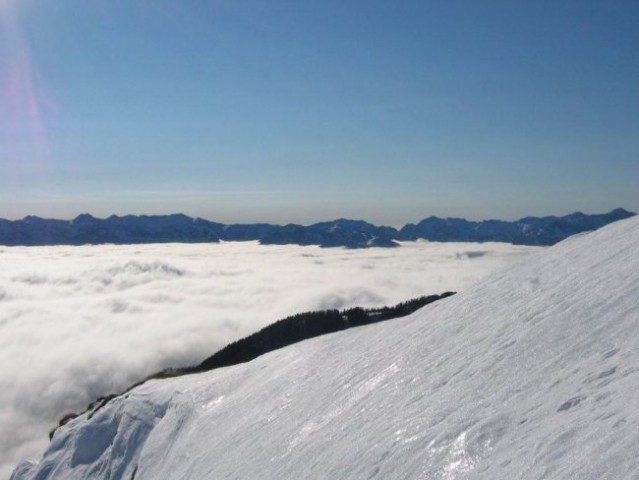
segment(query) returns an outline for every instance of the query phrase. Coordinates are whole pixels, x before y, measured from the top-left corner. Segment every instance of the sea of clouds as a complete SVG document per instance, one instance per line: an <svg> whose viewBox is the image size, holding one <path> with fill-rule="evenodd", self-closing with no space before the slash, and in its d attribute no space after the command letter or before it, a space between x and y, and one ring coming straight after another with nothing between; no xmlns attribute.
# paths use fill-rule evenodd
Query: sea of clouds
<svg viewBox="0 0 639 480"><path fill-rule="evenodd" d="M82 411L87 404L101 395L121 391L133 383L164 368L196 364L228 343L288 315L314 309L386 306L417 296L460 290L498 268L511 264L538 248L495 243L482 244L406 242L400 248L355 250L292 246L263 246L253 242L233 242L217 244L172 244L120 246L0 247L0 454L0 478L7 478L18 460L36 456L47 447L48 432L65 412Z"/></svg>

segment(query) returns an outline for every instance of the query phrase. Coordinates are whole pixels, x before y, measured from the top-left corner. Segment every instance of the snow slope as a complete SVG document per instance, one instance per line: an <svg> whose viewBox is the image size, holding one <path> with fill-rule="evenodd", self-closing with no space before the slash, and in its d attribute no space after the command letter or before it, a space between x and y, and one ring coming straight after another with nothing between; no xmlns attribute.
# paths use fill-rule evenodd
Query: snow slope
<svg viewBox="0 0 639 480"><path fill-rule="evenodd" d="M639 479L639 229L638 217L574 238L528 258L523 264L492 276L467 291L427 307L406 318L321 337L270 353L250 363L188 377L149 382L97 411L90 420L84 415L59 430L40 462L20 464L13 479L31 479L151 479L291 478L556 479Z"/></svg>
<svg viewBox="0 0 639 480"><path fill-rule="evenodd" d="M403 243L400 249L375 248L355 250L292 246L266 246L251 242L224 242L217 244L177 244L38 247L0 247L0 480L7 480L19 461L42 453L49 443L47 433L65 412L81 411L99 396L118 392L166 367L195 365L224 346L286 316L309 310L386 306L431 292L460 291L497 269L519 261L528 254L541 248L503 244L436 243L420 241Z"/></svg>

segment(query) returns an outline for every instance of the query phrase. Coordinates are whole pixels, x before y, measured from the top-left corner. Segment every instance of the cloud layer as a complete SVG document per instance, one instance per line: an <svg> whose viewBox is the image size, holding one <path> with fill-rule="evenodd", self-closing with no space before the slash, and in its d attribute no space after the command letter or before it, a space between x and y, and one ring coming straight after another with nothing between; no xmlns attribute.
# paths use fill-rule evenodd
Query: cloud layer
<svg viewBox="0 0 639 480"><path fill-rule="evenodd" d="M18 460L37 455L46 445L48 431L66 411L79 411L98 396L117 391L165 367L193 365L227 344L283 317L305 310L388 305L421 295L460 290L497 268L510 264L537 248L496 244L478 244L407 242L397 249L349 250L291 246L262 246L252 242L240 243L235 242L218 244L57 247L0 247L0 429L0 477L5 478Z"/></svg>

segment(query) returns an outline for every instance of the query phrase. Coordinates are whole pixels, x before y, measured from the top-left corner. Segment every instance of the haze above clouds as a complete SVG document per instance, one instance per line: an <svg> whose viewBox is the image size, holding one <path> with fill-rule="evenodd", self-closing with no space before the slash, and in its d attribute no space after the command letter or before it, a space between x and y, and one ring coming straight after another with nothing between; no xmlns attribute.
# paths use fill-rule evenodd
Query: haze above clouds
<svg viewBox="0 0 639 480"><path fill-rule="evenodd" d="M48 441L47 432L65 412L81 410L98 396L118 391L164 367L194 364L228 343L292 313L315 309L389 305L420 295L460 290L492 271L516 261L537 248L494 243L477 244L410 242L397 249L343 250L314 247L272 246L235 242L218 244L55 247L0 247L0 387L0 430L5 433L0 440L0 477L6 477L17 461L42 452Z"/></svg>

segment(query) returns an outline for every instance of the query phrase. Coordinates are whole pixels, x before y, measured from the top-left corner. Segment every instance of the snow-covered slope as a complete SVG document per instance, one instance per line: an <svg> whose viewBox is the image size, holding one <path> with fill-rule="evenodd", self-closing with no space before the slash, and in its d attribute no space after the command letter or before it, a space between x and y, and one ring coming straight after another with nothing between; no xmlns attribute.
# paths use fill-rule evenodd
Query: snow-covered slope
<svg viewBox="0 0 639 480"><path fill-rule="evenodd" d="M97 411L89 420L85 414L59 429L41 461L19 465L14 479L154 479L286 478L561 479L638 479L639 475L639 218L633 218L569 240L527 259L526 263L492 276L467 291L427 307L406 318L313 339L264 356L247 364L178 379L149 382Z"/></svg>

